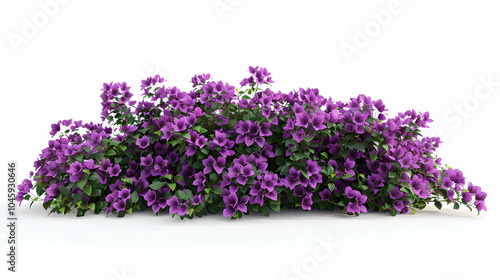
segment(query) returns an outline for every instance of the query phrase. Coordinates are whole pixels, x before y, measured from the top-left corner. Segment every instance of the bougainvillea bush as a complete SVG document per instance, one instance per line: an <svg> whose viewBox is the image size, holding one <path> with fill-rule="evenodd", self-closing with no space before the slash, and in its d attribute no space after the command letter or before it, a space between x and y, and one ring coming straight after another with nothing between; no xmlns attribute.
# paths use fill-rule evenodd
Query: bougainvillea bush
<svg viewBox="0 0 500 280"><path fill-rule="evenodd" d="M361 95L346 102L337 101L321 96L318 89L300 89L287 94L271 90L272 79L266 68L249 67L249 77L243 79L238 88L227 83L211 80L209 74L196 75L191 80L194 88L188 92L165 85L165 80L157 76L141 81L142 101L135 101L127 83L104 83L102 90L102 123L63 120L52 125L50 134L53 138L34 163L35 172L18 187L17 200L43 201L43 207L57 213L75 212L82 217L87 211L113 213L121 217L136 210L151 210L156 213L164 211L185 218L222 212L225 217L239 218L251 212L259 212L266 216L283 208L320 209L337 210L356 215L369 211L385 211L392 215L416 212L432 202L439 210L444 202L458 209L462 205L478 211L487 210L485 203L486 193L470 182L466 183L462 171L444 166L434 152L441 142L437 137L422 137L419 131L430 123L429 114L408 110L389 119L382 101Z"/></svg>

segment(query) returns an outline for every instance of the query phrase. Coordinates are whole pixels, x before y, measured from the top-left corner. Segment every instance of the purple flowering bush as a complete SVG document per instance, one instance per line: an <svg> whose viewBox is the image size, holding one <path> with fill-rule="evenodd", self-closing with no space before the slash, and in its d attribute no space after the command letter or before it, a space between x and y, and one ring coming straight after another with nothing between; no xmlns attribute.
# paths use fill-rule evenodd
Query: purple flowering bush
<svg viewBox="0 0 500 280"><path fill-rule="evenodd" d="M453 204L454 209L464 206L486 211L485 201L486 195L478 186L466 181L460 170L441 166L441 160L434 153L441 142L437 137L422 137L419 131L431 121L428 111L422 114L410 109L389 119L382 101L361 95L346 102L337 101L319 95L318 89L301 89L287 94L271 90L270 85L274 82L266 68L249 67L250 75L241 82L239 90L227 83L211 80L209 73L192 77L193 89L188 92L164 85L164 79L157 76L141 81L142 101L136 102L126 82L103 84L101 123L64 120L52 125L50 135L57 138L49 142L34 164L35 171L18 186L17 200L43 201L43 207L57 213L75 212L82 217L87 211L113 213L121 217L136 210L164 211L185 218L222 212L225 217L239 218L253 211L267 215L282 208L322 209L337 210L356 215L369 211L385 211L392 215L423 209L430 203L441 209L442 203Z"/></svg>

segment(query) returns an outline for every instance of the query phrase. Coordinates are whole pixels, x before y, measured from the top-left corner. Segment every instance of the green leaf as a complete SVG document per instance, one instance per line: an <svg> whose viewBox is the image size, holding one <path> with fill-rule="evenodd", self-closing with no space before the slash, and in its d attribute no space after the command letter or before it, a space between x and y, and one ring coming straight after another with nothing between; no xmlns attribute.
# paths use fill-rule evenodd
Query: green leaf
<svg viewBox="0 0 500 280"><path fill-rule="evenodd" d="M262 206L260 209L262 214L267 217L269 216L270 212L269 207L265 206Z"/></svg>
<svg viewBox="0 0 500 280"><path fill-rule="evenodd" d="M96 197L101 195L102 190L98 188L92 188L91 195L89 196L94 197Z"/></svg>
<svg viewBox="0 0 500 280"><path fill-rule="evenodd" d="M126 183L133 184L133 180L130 178L123 178L120 180L124 183Z"/></svg>
<svg viewBox="0 0 500 280"><path fill-rule="evenodd" d="M344 179L348 179L353 177L353 175L349 174L345 173L347 174L345 174L341 177Z"/></svg>
<svg viewBox="0 0 500 280"><path fill-rule="evenodd" d="M96 153L91 155L91 159L92 158L97 161L101 161L105 154L101 152L102 153Z"/></svg>
<svg viewBox="0 0 500 280"><path fill-rule="evenodd" d="M199 133L200 133L201 127L202 126L193 126L192 129L198 132Z"/></svg>
<svg viewBox="0 0 500 280"><path fill-rule="evenodd" d="M117 154L114 150L111 149L107 151L106 154L108 156L113 156Z"/></svg>
<svg viewBox="0 0 500 280"><path fill-rule="evenodd" d="M308 136L303 138L304 141L309 142L313 140L314 139L314 135L310 135Z"/></svg>
<svg viewBox="0 0 500 280"><path fill-rule="evenodd" d="M228 124L229 127L234 127L238 120L237 118L234 118L230 119L230 120Z"/></svg>
<svg viewBox="0 0 500 280"><path fill-rule="evenodd" d="M100 176L96 173L95 172L91 174L88 179L92 181L94 181L98 180Z"/></svg>
<svg viewBox="0 0 500 280"><path fill-rule="evenodd" d="M335 188L335 184L333 183L328 183L328 189L332 192L333 192Z"/></svg>
<svg viewBox="0 0 500 280"><path fill-rule="evenodd" d="M329 165L327 168L327 174L328 176L331 175L335 173L335 171L333 167L334 166Z"/></svg>
<svg viewBox="0 0 500 280"><path fill-rule="evenodd" d="M89 203L91 204L87 204L89 205L87 206L90 210L95 211L95 203Z"/></svg>
<svg viewBox="0 0 500 280"><path fill-rule="evenodd" d="M458 210L460 208L460 204L458 202L454 202L454 206L453 209Z"/></svg>
<svg viewBox="0 0 500 280"><path fill-rule="evenodd" d="M184 201L188 199L189 198L187 194L183 191L178 190L175 194L178 198Z"/></svg>
<svg viewBox="0 0 500 280"><path fill-rule="evenodd" d="M405 182L401 182L400 184L403 188L407 189L411 189L411 185L409 183Z"/></svg>
<svg viewBox="0 0 500 280"><path fill-rule="evenodd" d="M131 193L131 199L132 203L136 203L139 199L139 196L137 191L135 191Z"/></svg>
<svg viewBox="0 0 500 280"><path fill-rule="evenodd" d="M63 197L69 197L70 195L70 191L64 186L60 186L60 192Z"/></svg>
<svg viewBox="0 0 500 280"><path fill-rule="evenodd" d="M370 159L373 163L376 159L377 157L377 154L370 154Z"/></svg>
<svg viewBox="0 0 500 280"><path fill-rule="evenodd" d="M343 150L339 152L344 158L347 157L347 156L349 152L349 150Z"/></svg>
<svg viewBox="0 0 500 280"><path fill-rule="evenodd" d="M365 152L365 148L362 144L358 142L358 144L357 142L354 146L354 148L362 152Z"/></svg>
<svg viewBox="0 0 500 280"><path fill-rule="evenodd" d="M189 208L188 211L188 215L191 216L192 216L192 215L195 210L194 208Z"/></svg>
<svg viewBox="0 0 500 280"><path fill-rule="evenodd" d="M217 174L213 173L211 173L209 177L211 181L215 181L213 182L217 181Z"/></svg>
<svg viewBox="0 0 500 280"><path fill-rule="evenodd" d="M389 210L389 214L392 216L396 216L397 212L398 213L396 209L393 207Z"/></svg>
<svg viewBox="0 0 500 280"><path fill-rule="evenodd" d="M181 135L183 136L182 137L189 139L191 139L191 137L189 133L185 133Z"/></svg>
<svg viewBox="0 0 500 280"><path fill-rule="evenodd" d="M442 203L438 201L435 201L434 204L436 207L437 208L440 210L442 209Z"/></svg>
<svg viewBox="0 0 500 280"><path fill-rule="evenodd" d="M154 190L157 190L165 185L165 182L162 182L157 181L153 182L153 183L149 185L149 189L150 188Z"/></svg>
<svg viewBox="0 0 500 280"><path fill-rule="evenodd" d="M77 184L78 188L82 189L82 191L87 182L86 178L85 180L81 180L77 182Z"/></svg>
<svg viewBox="0 0 500 280"><path fill-rule="evenodd" d="M309 178L309 176L307 172L302 169L301 170L301 171L305 178L306 177L308 180Z"/></svg>
<svg viewBox="0 0 500 280"><path fill-rule="evenodd" d="M176 188L176 183L167 183L167 184L172 190L173 192Z"/></svg>
<svg viewBox="0 0 500 280"><path fill-rule="evenodd" d="M176 182L179 181L180 182L184 182L184 177L183 179L182 175L177 175L174 177L174 181Z"/></svg>
<svg viewBox="0 0 500 280"><path fill-rule="evenodd" d="M277 201L271 201L270 204L271 209L275 211L276 212L280 212L280 202L279 200Z"/></svg>
<svg viewBox="0 0 500 280"><path fill-rule="evenodd" d="M92 191L92 187L91 185L87 185L83 188L83 192L89 196L91 195Z"/></svg>

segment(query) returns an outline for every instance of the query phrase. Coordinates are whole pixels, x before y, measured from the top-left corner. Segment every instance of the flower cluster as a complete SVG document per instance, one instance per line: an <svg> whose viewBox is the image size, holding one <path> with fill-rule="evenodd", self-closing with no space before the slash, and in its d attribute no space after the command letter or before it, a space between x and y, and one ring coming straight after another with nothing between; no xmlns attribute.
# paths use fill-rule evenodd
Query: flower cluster
<svg viewBox="0 0 500 280"><path fill-rule="evenodd" d="M431 203L440 209L443 203L452 204L456 210L461 206L486 212L486 193L465 178L460 170L442 166L441 161L434 153L441 143L438 137L422 137L420 131L432 121L427 114L409 110L390 118L382 101L362 95L344 102L321 96L318 90L309 88L286 93L271 90L269 86L274 82L266 68L249 67L250 76L242 80L239 89L221 81L213 81L209 74L196 75L191 80L193 87L189 92L165 85L165 80L157 75L141 82L141 101L135 101L126 83L104 83L102 90L102 122L98 124L67 120L52 124L50 134L53 138L34 163L35 171L18 186L17 201L43 199L43 207L57 213L76 211L78 217L89 211L113 213L121 217L136 210L152 209L155 213L164 211L185 218L220 212L226 217L239 218L251 212L258 212L268 216L270 212L288 208L341 210L345 213L357 215L369 211L385 211L392 215L415 212Z"/></svg>

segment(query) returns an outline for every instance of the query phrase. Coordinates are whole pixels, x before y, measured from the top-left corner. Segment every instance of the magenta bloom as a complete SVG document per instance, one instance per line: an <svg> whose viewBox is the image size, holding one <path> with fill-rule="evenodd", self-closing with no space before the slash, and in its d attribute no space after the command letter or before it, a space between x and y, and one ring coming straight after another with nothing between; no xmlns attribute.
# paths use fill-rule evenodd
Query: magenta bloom
<svg viewBox="0 0 500 280"><path fill-rule="evenodd" d="M224 146L227 142L228 140L226 138L226 133L218 132L220 131L215 131L215 138L211 141L215 144L220 147Z"/></svg>
<svg viewBox="0 0 500 280"><path fill-rule="evenodd" d="M223 171L225 163L226 163L226 158L221 156L220 158L219 156L215 162L213 162L213 167L215 171L219 174Z"/></svg>
<svg viewBox="0 0 500 280"><path fill-rule="evenodd" d="M144 198L146 201L148 206L151 206L155 201L156 203L156 197L157 199L156 192L153 190L147 190L149 191L144 194Z"/></svg>
<svg viewBox="0 0 500 280"><path fill-rule="evenodd" d="M210 155L208 158L202 160L203 166L204 164L204 168L203 172L204 174L208 174L208 173L212 172L212 167L215 162L215 161L214 157Z"/></svg>
<svg viewBox="0 0 500 280"><path fill-rule="evenodd" d="M114 177L119 176L119 175L121 172L122 171L119 164L117 164L113 166L108 168L107 171L109 173L110 177Z"/></svg>
<svg viewBox="0 0 500 280"><path fill-rule="evenodd" d="M310 118L307 112L303 112L295 115L296 116L296 120L295 125L298 126L302 127L307 128L309 124Z"/></svg>
<svg viewBox="0 0 500 280"><path fill-rule="evenodd" d="M187 129L186 121L184 117L180 117L182 118L176 119L178 118L174 119L174 130L175 132L179 132L184 130Z"/></svg>
<svg viewBox="0 0 500 280"><path fill-rule="evenodd" d="M305 133L303 129L302 128L296 131L292 134L293 139L299 143L302 141L305 136Z"/></svg>
<svg viewBox="0 0 500 280"><path fill-rule="evenodd" d="M328 127L324 124L325 118L324 112L320 111L312 116L314 117L312 118L311 123L313 127L316 131L325 129Z"/></svg>
<svg viewBox="0 0 500 280"><path fill-rule="evenodd" d="M187 203L189 202L181 203L176 196L171 197L173 198L167 200L166 202L169 207L170 205L169 213L171 214L178 213L180 217L188 214L188 208Z"/></svg>
<svg viewBox="0 0 500 280"><path fill-rule="evenodd" d="M150 144L149 138L145 135L141 138L138 138L136 142L136 145L142 149L143 149L147 148Z"/></svg>

